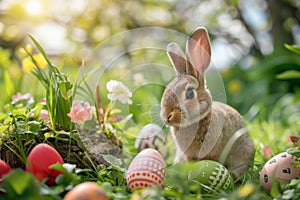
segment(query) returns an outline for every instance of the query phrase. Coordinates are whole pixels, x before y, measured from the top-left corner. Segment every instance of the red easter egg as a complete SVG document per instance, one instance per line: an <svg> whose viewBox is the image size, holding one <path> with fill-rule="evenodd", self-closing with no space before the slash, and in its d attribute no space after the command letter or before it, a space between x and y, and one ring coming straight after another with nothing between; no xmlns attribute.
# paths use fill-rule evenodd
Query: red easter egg
<svg viewBox="0 0 300 200"><path fill-rule="evenodd" d="M164 180L166 175L164 171L166 164L163 158L159 152L154 149L148 148L149 149L142 150L133 160L129 166L128 169L126 177L126 181L129 189L131 191L135 189L140 189L150 187L157 185L161 188L165 187L164 186Z"/></svg>
<svg viewBox="0 0 300 200"><path fill-rule="evenodd" d="M2 179L3 176L8 174L9 172L10 174L11 169L9 165L4 161L0 159L0 183L1 185Z"/></svg>
<svg viewBox="0 0 300 200"><path fill-rule="evenodd" d="M260 179L262 187L268 192L271 190L272 186L272 182L275 180L279 182L281 184L285 184L289 183L292 179L296 178L300 178L300 168L295 168L292 163L294 161L298 158L289 154L285 152L282 153L278 154L271 158L264 166L260 174Z"/></svg>
<svg viewBox="0 0 300 200"><path fill-rule="evenodd" d="M55 182L56 177L61 174L62 174L62 172L52 169L49 168L51 165L59 163L59 164L63 164L64 162L61 156L60 155L54 148L47 144L42 143L37 145L33 148L29 154L27 161L26 167L26 171L32 173L35 177L37 180L41 181L46 178L49 178L46 182L47 185L53 185Z"/></svg>

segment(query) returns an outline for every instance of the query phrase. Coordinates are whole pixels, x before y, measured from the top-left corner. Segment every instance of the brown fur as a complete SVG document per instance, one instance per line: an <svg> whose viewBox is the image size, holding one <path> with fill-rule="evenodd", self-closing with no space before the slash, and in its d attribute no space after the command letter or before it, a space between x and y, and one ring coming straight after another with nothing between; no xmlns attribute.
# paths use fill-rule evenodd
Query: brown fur
<svg viewBox="0 0 300 200"><path fill-rule="evenodd" d="M237 132L244 129L245 125L241 116L235 109L225 104L218 102L213 102L210 93L205 84L204 73L208 66L210 61L210 45L206 29L202 28L198 28L192 34L187 43L186 57L175 43L171 43L167 48L168 54L173 66L177 73L177 75L167 86L162 98L161 105L161 117L165 124L171 126L171 132L176 148L175 162L182 162L195 161L207 159L218 161L226 145L232 136ZM252 141L247 132L245 132L236 140L229 153L224 164L231 170L235 178L241 175L251 164L254 152L254 146ZM192 88L195 98L186 98L186 92L188 88ZM193 68L191 63L199 65Z"/></svg>

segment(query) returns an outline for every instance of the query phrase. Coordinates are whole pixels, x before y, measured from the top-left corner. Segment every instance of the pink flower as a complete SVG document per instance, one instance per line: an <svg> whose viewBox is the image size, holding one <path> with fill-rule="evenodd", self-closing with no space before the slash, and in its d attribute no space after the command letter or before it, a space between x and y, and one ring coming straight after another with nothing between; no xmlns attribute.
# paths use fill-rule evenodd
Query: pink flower
<svg viewBox="0 0 300 200"><path fill-rule="evenodd" d="M40 112L39 118L42 119L48 120L49 119L49 115L48 110L42 109Z"/></svg>
<svg viewBox="0 0 300 200"><path fill-rule="evenodd" d="M272 155L272 151L270 147L269 146L265 146L263 150L264 152L264 156L266 157L270 157Z"/></svg>
<svg viewBox="0 0 300 200"><path fill-rule="evenodd" d="M30 103L33 103L34 100L32 95L29 93L24 94L24 95L18 92L18 93L12 96L12 100L15 101L27 100L29 104Z"/></svg>
<svg viewBox="0 0 300 200"><path fill-rule="evenodd" d="M79 121L81 121L83 123L88 120L91 120L93 115L92 113L95 109L95 107L94 106L90 106L88 102L85 102L83 107L79 102L75 101L72 106L71 109L70 113L66 114L71 118L71 122L76 123Z"/></svg>
<svg viewBox="0 0 300 200"><path fill-rule="evenodd" d="M42 98L44 99L41 99L39 103L42 105L46 105L46 98Z"/></svg>
<svg viewBox="0 0 300 200"><path fill-rule="evenodd" d="M292 148L295 148L295 146L299 146L300 142L300 136L292 135L288 134L288 142L291 143L292 143Z"/></svg>

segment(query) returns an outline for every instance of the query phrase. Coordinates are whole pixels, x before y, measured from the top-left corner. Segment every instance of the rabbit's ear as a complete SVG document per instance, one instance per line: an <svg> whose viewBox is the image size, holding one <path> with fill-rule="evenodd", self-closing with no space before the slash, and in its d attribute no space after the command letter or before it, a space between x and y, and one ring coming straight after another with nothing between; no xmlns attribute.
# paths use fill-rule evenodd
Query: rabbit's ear
<svg viewBox="0 0 300 200"><path fill-rule="evenodd" d="M211 55L211 48L209 38L207 31L204 27L199 27L193 31L188 41L187 42L187 48L186 46L187 56L189 61L194 68L194 72L196 77L199 77L199 74L203 76L205 71L208 67L210 63Z"/></svg>
<svg viewBox="0 0 300 200"><path fill-rule="evenodd" d="M166 50L170 60L177 74L177 75L181 75L186 74L186 58L184 54L181 50L178 44L174 43L169 43Z"/></svg>

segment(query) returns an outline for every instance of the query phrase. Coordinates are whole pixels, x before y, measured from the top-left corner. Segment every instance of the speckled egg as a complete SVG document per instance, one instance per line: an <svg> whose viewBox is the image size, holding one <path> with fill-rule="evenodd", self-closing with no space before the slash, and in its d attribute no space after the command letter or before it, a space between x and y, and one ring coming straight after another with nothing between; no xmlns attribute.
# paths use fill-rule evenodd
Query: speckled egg
<svg viewBox="0 0 300 200"><path fill-rule="evenodd" d="M200 183L203 187L203 191L207 192L224 190L225 192L232 184L232 178L226 168L218 162L210 160L203 160L195 163L196 166L194 170L190 172L188 177L189 179Z"/></svg>
<svg viewBox="0 0 300 200"><path fill-rule="evenodd" d="M285 152L278 154L271 158L264 166L261 171L260 176L260 181L263 188L268 192L271 190L272 186L272 181L273 179L277 180L280 184L284 184L289 183L292 179L296 178L300 178L300 168L295 168L292 163L294 161L298 158L289 154Z"/></svg>
<svg viewBox="0 0 300 200"><path fill-rule="evenodd" d="M142 150L132 161L128 168L128 169L126 177L126 181L129 189L131 191L135 189L140 189L150 187L157 185L161 188L164 188L164 180L166 175L164 171L166 164L163 158L160 153L156 150L151 148L147 148L147 149Z"/></svg>
<svg viewBox="0 0 300 200"><path fill-rule="evenodd" d="M158 125L152 123L144 126L140 131L135 141L135 147L140 151L141 151L147 148L152 148L157 150L164 156L168 155L167 154L167 148L165 148L166 140L166 139L162 130Z"/></svg>

